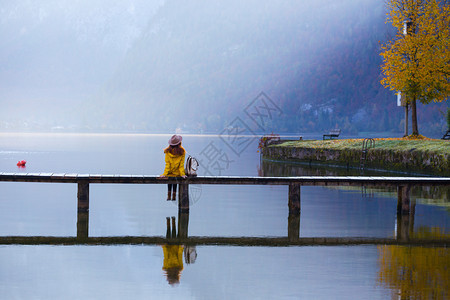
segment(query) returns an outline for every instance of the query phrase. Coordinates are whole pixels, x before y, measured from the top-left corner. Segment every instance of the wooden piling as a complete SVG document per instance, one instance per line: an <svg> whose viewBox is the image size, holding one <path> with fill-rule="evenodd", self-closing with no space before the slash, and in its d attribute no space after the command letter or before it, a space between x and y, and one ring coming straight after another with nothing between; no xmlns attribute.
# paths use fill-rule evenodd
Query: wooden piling
<svg viewBox="0 0 450 300"><path fill-rule="evenodd" d="M290 242L298 241L300 236L300 214L289 214L288 221L288 238Z"/></svg>
<svg viewBox="0 0 450 300"><path fill-rule="evenodd" d="M301 207L300 200L300 185L296 184L289 184L289 198L288 202L289 210L289 214L300 214Z"/></svg>
<svg viewBox="0 0 450 300"><path fill-rule="evenodd" d="M403 197L399 202L397 209L398 209L397 213L396 226L396 236L397 240L405 242L409 241L409 240L412 235L414 231L415 213L415 200L409 201L409 211L402 211L402 203Z"/></svg>
<svg viewBox="0 0 450 300"><path fill-rule="evenodd" d="M396 219L397 224L396 229L396 237L398 241L402 241L404 242L409 240L410 236L410 220L409 215L397 215L397 221Z"/></svg>
<svg viewBox="0 0 450 300"><path fill-rule="evenodd" d="M78 185L78 191L77 195L78 201L78 211L82 211L81 212L85 211L89 211L89 183L87 182L79 182Z"/></svg>
<svg viewBox="0 0 450 300"><path fill-rule="evenodd" d="M87 211L82 211L78 210L77 217L77 239L86 239L88 238L89 226L89 212Z"/></svg>
<svg viewBox="0 0 450 300"><path fill-rule="evenodd" d="M183 184L179 184L178 206L180 212L189 212L189 185L187 184L181 183Z"/></svg>
<svg viewBox="0 0 450 300"><path fill-rule="evenodd" d="M179 211L178 214L178 238L188 238L188 231L189 217L189 213L187 212L183 212Z"/></svg>
<svg viewBox="0 0 450 300"><path fill-rule="evenodd" d="M166 217L166 237L168 240L171 236L171 228L170 217Z"/></svg>
<svg viewBox="0 0 450 300"><path fill-rule="evenodd" d="M409 215L411 211L410 202L410 185L399 185L398 188L398 193L397 214L400 215Z"/></svg>
<svg viewBox="0 0 450 300"><path fill-rule="evenodd" d="M171 233L171 238L176 238L177 236L177 230L175 217L173 217L171 218L172 222Z"/></svg>

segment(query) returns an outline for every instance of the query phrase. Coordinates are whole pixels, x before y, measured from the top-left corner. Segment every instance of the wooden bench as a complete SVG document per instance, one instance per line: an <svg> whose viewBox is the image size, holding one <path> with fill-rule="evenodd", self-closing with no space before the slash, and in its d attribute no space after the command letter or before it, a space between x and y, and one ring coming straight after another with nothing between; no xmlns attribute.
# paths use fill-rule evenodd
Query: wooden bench
<svg viewBox="0 0 450 300"><path fill-rule="evenodd" d="M341 130L342 129L334 129L330 130L327 134L323 134L323 140L324 140L328 137L330 139L336 138L339 137Z"/></svg>
<svg viewBox="0 0 450 300"><path fill-rule="evenodd" d="M441 139L444 140L450 140L450 130L447 130L447 131Z"/></svg>

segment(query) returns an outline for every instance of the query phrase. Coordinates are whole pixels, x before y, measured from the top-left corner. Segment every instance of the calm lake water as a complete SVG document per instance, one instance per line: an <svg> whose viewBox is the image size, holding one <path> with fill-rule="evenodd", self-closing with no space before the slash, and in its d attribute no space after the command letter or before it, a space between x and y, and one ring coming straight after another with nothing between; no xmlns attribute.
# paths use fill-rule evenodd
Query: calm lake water
<svg viewBox="0 0 450 300"><path fill-rule="evenodd" d="M91 245L61 246L39 245L0 245L0 299L11 299L282 299L355 299L426 298L445 299L450 289L449 254L447 248L368 245L346 246L295 246L283 247L210 245L206 246L160 245ZM108 174L134 174L159 175L164 169L163 150L170 135L0 134L0 172ZM191 204L188 227L189 236L204 237L286 237L288 233L287 186L252 186L204 185L191 187ZM358 237L391 238L397 235L397 195L395 190L327 187L301 187L300 237ZM166 201L166 185L123 185L91 184L90 189L89 237L135 236L140 237L166 237L168 220L178 222L178 208L175 202ZM0 236L34 236L77 237L77 185L73 184L0 182ZM255 138L249 137L237 141L215 136L186 136L182 142L188 153L202 160L199 175L220 175L277 176L323 174L350 174L354 171L266 161L261 162ZM414 188L413 195L416 203L410 236L449 238L448 187L438 189ZM370 171L364 175L394 176L399 174ZM16 162L27 159L26 168L18 168Z"/></svg>

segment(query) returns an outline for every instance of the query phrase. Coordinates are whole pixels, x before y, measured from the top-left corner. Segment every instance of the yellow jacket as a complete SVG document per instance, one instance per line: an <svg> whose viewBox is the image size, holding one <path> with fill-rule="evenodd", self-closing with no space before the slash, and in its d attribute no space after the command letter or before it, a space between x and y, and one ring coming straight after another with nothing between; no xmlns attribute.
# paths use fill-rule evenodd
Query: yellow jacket
<svg viewBox="0 0 450 300"><path fill-rule="evenodd" d="M183 154L181 155L174 155L167 151L165 151L165 167L164 171L163 176L172 177L180 177L185 175L184 163L185 159L185 154L186 152L183 147Z"/></svg>

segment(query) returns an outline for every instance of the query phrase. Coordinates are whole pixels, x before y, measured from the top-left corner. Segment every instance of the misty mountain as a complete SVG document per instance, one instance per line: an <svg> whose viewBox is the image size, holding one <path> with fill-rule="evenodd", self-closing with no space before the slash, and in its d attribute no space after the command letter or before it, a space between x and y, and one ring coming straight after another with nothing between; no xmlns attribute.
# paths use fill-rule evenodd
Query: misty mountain
<svg viewBox="0 0 450 300"><path fill-rule="evenodd" d="M74 130L162 132L173 132L177 127L185 132L219 132L237 117L245 118L244 109L263 91L284 113L267 125L267 132L320 132L336 126L349 135L362 131L402 131L403 108L397 107L395 94L380 85L380 44L390 37L389 29L385 23L384 1L375 0L301 1L176 1L170 0L149 4L143 1L131 0L110 6L107 1L100 0L92 2L65 2L52 6L20 1L21 5L1 8L2 23L0 37L7 39L7 46L0 50L0 92L2 108L7 108L0 115L0 119L11 120L11 111L18 112L17 103L32 106L35 113L27 113L9 124L19 124L21 118L40 126L60 126ZM447 104L419 106L419 130L424 133L441 131L445 123L440 112Z"/></svg>
<svg viewBox="0 0 450 300"><path fill-rule="evenodd" d="M137 41L101 95L106 110L132 129L151 131L172 130L178 127L190 132L207 131L220 131L237 116L243 116L242 110L263 90L278 105L284 113L282 118L275 120L268 131L281 132L299 132L322 131L332 127L340 127L345 132L354 134L358 131L402 131L403 109L397 108L395 94L383 88L380 83L380 43L386 39L389 30L385 24L384 4L379 1L208 1L190 1L183 3L175 1L166 1ZM421 107L421 114L434 122L439 121L439 110ZM130 114L136 122L130 122Z"/></svg>

